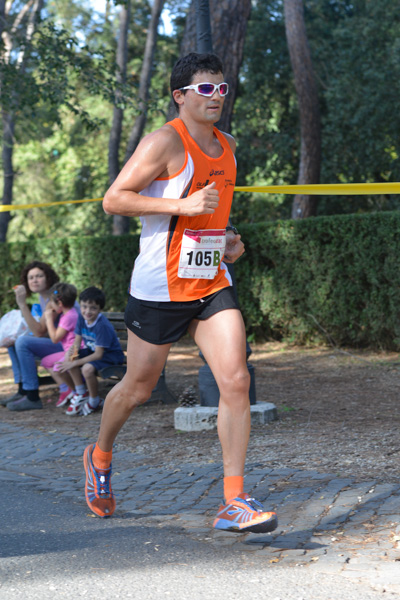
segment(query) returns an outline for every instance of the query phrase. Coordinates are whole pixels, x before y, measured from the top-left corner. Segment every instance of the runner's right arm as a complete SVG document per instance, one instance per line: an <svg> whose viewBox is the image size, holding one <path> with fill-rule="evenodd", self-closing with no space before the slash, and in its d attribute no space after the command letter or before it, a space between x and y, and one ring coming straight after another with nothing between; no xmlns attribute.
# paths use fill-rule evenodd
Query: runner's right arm
<svg viewBox="0 0 400 600"><path fill-rule="evenodd" d="M172 127L167 125L146 136L140 143L135 151L105 195L103 202L103 208L107 214L130 216L140 216L161 214L174 215L195 216L205 214L213 214L218 205L219 199L219 192L215 189L215 182L184 198L178 199L156 198L140 195L139 192L148 186L151 182L160 177L166 178L178 172L184 163L185 157L185 151L182 143L178 135Z"/></svg>

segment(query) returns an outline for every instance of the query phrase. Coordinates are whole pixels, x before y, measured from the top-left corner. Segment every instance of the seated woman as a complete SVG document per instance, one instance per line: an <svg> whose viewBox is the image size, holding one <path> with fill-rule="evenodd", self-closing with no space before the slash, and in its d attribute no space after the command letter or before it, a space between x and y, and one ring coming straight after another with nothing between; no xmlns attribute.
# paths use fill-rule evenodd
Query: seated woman
<svg viewBox="0 0 400 600"><path fill-rule="evenodd" d="M36 364L36 358L42 358L48 355L63 350L60 343L54 344L47 336L47 328L44 313L49 297L50 288L60 280L57 274L47 263L35 260L27 265L21 273L21 284L14 288L17 304L28 326L32 335L23 335L16 340L15 345L8 348L14 376L14 380L18 387L18 391L12 396L0 401L1 405L6 405L11 410L28 410L42 408L38 392L39 383ZM38 315L33 316L26 300L32 294L39 294L39 300Z"/></svg>

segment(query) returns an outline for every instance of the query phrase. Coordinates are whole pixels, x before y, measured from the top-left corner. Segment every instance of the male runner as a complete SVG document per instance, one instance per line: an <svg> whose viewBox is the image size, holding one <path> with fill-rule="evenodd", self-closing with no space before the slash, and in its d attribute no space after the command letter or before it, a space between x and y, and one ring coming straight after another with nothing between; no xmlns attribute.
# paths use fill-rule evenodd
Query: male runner
<svg viewBox="0 0 400 600"><path fill-rule="evenodd" d="M244 323L233 293L231 278L224 262L234 262L245 250L235 228L227 228L236 176L235 143L232 137L217 130L213 125L219 120L228 88L223 78L221 61L215 55L192 53L176 62L171 75L171 93L180 116L144 138L104 197L105 213L141 217L142 225L140 252L133 269L125 318L128 331L127 369L125 377L111 390L106 399L97 443L87 447L84 453L87 503L93 512L102 517L110 516L115 511L115 500L111 488L111 462L113 442L134 408L149 399L162 371L172 344L188 331L201 350L214 375L219 388L218 433L222 448L224 475L224 501L214 521L214 528L232 531L270 532L277 527L276 513L263 511L263 506L243 491L243 476L250 429L249 374L246 362L246 344Z"/></svg>

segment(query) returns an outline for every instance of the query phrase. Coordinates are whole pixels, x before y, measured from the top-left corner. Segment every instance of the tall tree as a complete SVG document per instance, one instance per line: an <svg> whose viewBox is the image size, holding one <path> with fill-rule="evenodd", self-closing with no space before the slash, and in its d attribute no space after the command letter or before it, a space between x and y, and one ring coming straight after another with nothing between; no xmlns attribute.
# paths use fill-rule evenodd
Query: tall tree
<svg viewBox="0 0 400 600"><path fill-rule="evenodd" d="M153 0L149 25L147 31L146 40L139 84L137 109L140 111L136 118L128 140L124 162L128 160L135 150L143 134L147 118L147 109L155 49L157 41L157 33L164 0ZM110 135L109 156L109 168L110 184L114 181L120 171L119 157L123 117L123 107L117 103L120 99L117 95L114 110L113 122ZM117 88L123 86L126 81L127 51L128 30L130 14L130 0L128 0L125 6L121 7L120 26L117 51ZM113 218L113 235L121 235L129 232L130 218L116 214Z"/></svg>
<svg viewBox="0 0 400 600"><path fill-rule="evenodd" d="M239 70L242 62L245 37L247 25L251 10L251 0L210 0L210 10L213 50L223 61L225 79L229 82L230 90L225 100L223 113L217 127L224 131L230 132L234 102L236 98L237 91ZM181 49L181 56L196 50L196 33L195 0L193 0L188 14L185 31Z"/></svg>
<svg viewBox="0 0 400 600"><path fill-rule="evenodd" d="M116 63L116 84L115 99L113 111L113 116L109 139L108 160L109 180L110 184L114 182L120 170L119 152L121 139L123 116L124 112L122 103L123 89L126 83L128 43L128 35L131 7L131 1L127 0L126 4L122 5L120 9L120 24L117 44ZM129 231L129 218L118 215L113 216L113 231L114 235L120 235Z"/></svg>
<svg viewBox="0 0 400 600"><path fill-rule="evenodd" d="M0 0L0 44L2 44L2 35L5 23L5 4L6 0Z"/></svg>
<svg viewBox="0 0 400 600"><path fill-rule="evenodd" d="M290 57L298 100L300 119L301 142L299 171L297 184L319 184L321 161L321 130L318 93L305 26L303 0L284 0L285 28ZM296 195L293 200L292 211L292 218L302 218L315 215L317 210L317 196L307 195Z"/></svg>
<svg viewBox="0 0 400 600"><path fill-rule="evenodd" d="M147 118L147 108L149 96L149 92L153 67L154 56L157 40L157 32L164 3L164 0L153 0L150 22L147 32L146 41L140 77L138 96L139 100L138 104L139 114L136 119L130 134L125 155L125 162L128 160L135 150L140 140L143 133Z"/></svg>
<svg viewBox="0 0 400 600"><path fill-rule="evenodd" d="M2 127L3 131L2 156L4 179L2 205L12 205L14 176L13 160L15 117L18 106L18 99L21 82L25 72L31 49L32 39L39 20L44 0L29 0L22 5L12 0L8 0L4 6L0 6L4 16L1 20L3 25L2 34L3 45L1 49L0 88L2 99ZM5 242L10 216L10 212L1 212L0 217L0 242ZM3 100L5 95L8 101Z"/></svg>

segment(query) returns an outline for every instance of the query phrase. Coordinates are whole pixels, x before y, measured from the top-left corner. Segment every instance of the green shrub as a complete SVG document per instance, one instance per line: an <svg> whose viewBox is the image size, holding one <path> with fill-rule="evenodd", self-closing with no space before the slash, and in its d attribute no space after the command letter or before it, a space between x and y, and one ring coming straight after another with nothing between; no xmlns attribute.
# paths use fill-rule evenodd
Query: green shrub
<svg viewBox="0 0 400 600"><path fill-rule="evenodd" d="M240 259L235 266L239 297L244 314L248 331L261 332L267 337L290 340L299 343L325 341L330 338L339 345L368 346L383 348L394 348L400 346L400 332L398 312L400 276L398 266L400 251L400 213L375 213L377 214L322 217L298 221L289 221L241 226L240 230L246 247L246 260Z"/></svg>
<svg viewBox="0 0 400 600"><path fill-rule="evenodd" d="M71 238L69 246L70 254L70 264L68 274L69 280L77 286L79 292L91 285L102 288L106 296L106 309L112 311L121 311L125 309L127 298L129 281L134 261L138 252L139 236L135 235L114 236L110 235L102 237L82 237Z"/></svg>

